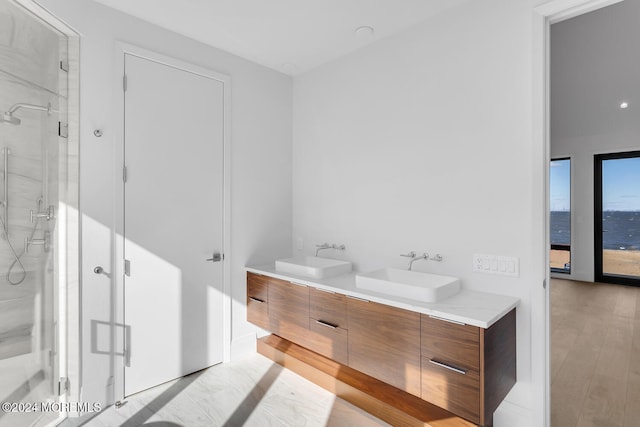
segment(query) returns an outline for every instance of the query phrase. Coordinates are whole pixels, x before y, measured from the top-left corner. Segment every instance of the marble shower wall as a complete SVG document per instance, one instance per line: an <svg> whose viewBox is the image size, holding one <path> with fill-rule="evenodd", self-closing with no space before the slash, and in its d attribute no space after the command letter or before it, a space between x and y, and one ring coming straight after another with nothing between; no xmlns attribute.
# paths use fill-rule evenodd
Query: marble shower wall
<svg viewBox="0 0 640 427"><path fill-rule="evenodd" d="M50 250L45 252L43 246L33 246L20 257L26 271L26 279L16 287L8 283L7 273L14 260L5 235L0 238L0 360L48 348L51 343L53 283L55 220L31 222L30 211L46 210L46 204L58 206L58 164L59 152L58 121L66 122L66 73L60 69L60 60L66 58L66 38L46 24L35 19L16 5L0 0L0 112L4 112L18 102L45 106L50 102L54 114L20 108L13 114L23 122L19 125L0 124L0 200L4 200L4 156L1 151L8 147L8 218L4 218L4 209L0 207L0 217L9 224L8 238L18 256L25 252L25 238L43 239L46 231L51 235ZM22 269L15 264L10 279L15 282L22 277Z"/></svg>

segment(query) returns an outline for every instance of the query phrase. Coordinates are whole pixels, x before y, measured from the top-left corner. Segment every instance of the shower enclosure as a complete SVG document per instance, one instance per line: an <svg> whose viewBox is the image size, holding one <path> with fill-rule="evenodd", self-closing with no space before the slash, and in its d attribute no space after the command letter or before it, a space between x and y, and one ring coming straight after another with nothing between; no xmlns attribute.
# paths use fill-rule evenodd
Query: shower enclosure
<svg viewBox="0 0 640 427"><path fill-rule="evenodd" d="M59 396L64 395L66 382L60 371L61 352L65 358L65 302L67 277L66 266L67 222L69 193L78 193L69 184L69 149L67 138L68 38L53 27L14 2L0 0L0 144L1 187L0 192L0 402L58 402ZM0 413L0 426L45 425L61 416L56 412L4 412Z"/></svg>

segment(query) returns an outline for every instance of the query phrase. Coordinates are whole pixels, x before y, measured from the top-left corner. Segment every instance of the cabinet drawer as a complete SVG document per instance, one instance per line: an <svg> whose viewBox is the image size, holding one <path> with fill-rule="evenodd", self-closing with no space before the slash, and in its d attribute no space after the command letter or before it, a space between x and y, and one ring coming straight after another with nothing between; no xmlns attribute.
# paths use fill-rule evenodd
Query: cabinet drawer
<svg viewBox="0 0 640 427"><path fill-rule="evenodd" d="M309 290L307 286L297 284L273 278L269 278L269 317L270 325L269 330L278 335L294 342L304 343L309 331Z"/></svg>
<svg viewBox="0 0 640 427"><path fill-rule="evenodd" d="M347 305L345 296L337 293L325 291L314 288L310 288L310 318L327 322L344 329L347 329Z"/></svg>
<svg viewBox="0 0 640 427"><path fill-rule="evenodd" d="M348 342L349 367L353 368L416 396L421 396L420 377L420 315L417 313L377 303L348 298L349 337Z"/></svg>
<svg viewBox="0 0 640 427"><path fill-rule="evenodd" d="M455 371L456 367L443 367L437 359L422 357L422 399L432 403L469 420L478 424L480 420L480 387L479 374L473 370L459 372Z"/></svg>
<svg viewBox="0 0 640 427"><path fill-rule="evenodd" d="M268 285L266 277L257 275L252 273L247 273L247 321L265 329L269 329L268 302Z"/></svg>
<svg viewBox="0 0 640 427"><path fill-rule="evenodd" d="M324 356L346 365L348 364L348 330L338 327L333 327L315 319L310 319L310 331L309 338L306 344L308 348Z"/></svg>
<svg viewBox="0 0 640 427"><path fill-rule="evenodd" d="M467 370L472 370L479 371L480 349L480 329L474 326L458 324L421 314L421 350L422 356L430 359L433 358Z"/></svg>

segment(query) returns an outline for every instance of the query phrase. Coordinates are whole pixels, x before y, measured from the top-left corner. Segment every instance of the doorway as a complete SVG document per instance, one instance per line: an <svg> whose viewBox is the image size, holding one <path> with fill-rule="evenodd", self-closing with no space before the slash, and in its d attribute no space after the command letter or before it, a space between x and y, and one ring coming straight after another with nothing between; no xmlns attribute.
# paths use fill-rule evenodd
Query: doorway
<svg viewBox="0 0 640 427"><path fill-rule="evenodd" d="M573 175L571 276L561 281L558 275L550 282L551 294L547 294L547 320L550 324L547 339L550 345L547 380L548 415L547 424L568 426L604 423L608 425L636 425L622 422L630 412L623 406L617 406L620 395L632 390L630 383L620 380L629 376L628 365L620 358L627 343L619 339L628 329L628 313L635 310L636 299L628 295L629 288L619 287L619 293L611 293L612 286L595 283L594 244L596 240L594 206L595 156L603 152L632 151L638 140L632 136L637 127L630 118L635 112L624 102L637 99L627 79L637 73L635 61L617 60L609 56L629 51L618 40L634 40L628 33L637 27L637 10L639 2L633 0L621 2L586 1L573 8L554 1L557 9L547 15L546 30L551 28L550 46L546 47L546 59L552 61L546 83L550 85L551 102L544 108L549 117L549 151L546 158L571 157ZM599 298L590 300L582 295L587 284ZM612 328L602 329L603 317L611 321Z"/></svg>
<svg viewBox="0 0 640 427"><path fill-rule="evenodd" d="M594 160L594 194L595 280L599 282L640 286L640 151L595 155Z"/></svg>
<svg viewBox="0 0 640 427"><path fill-rule="evenodd" d="M226 103L225 93L228 82L196 67L148 55L124 53L126 84L124 88L124 231L123 248L124 262L123 296L124 322L124 396L129 395L221 362L225 359L227 320L224 257L226 231L225 216L225 180Z"/></svg>

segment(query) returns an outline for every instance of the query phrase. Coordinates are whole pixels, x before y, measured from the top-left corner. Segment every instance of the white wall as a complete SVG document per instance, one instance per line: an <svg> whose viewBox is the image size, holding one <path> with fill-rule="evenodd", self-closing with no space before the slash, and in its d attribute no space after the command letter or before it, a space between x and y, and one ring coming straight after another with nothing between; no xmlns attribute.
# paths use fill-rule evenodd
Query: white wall
<svg viewBox="0 0 640 427"><path fill-rule="evenodd" d="M295 78L294 83L293 184L293 248L302 238L306 254L312 253L313 245L324 242L346 244L347 251L332 256L349 258L360 271L407 263L399 254L412 250L443 254L443 262L415 262L414 269L459 276L465 288L520 297L517 320L518 383L507 400L516 407L524 408L521 426L534 422L530 410L540 411L532 382L543 381L532 376L532 294L542 291L543 268L537 249L543 245L542 209L537 198L544 182L533 182L543 167L532 138L532 4L507 0L490 0L481 2L469 2L394 37L379 41L360 51ZM521 260L519 278L472 273L472 255L476 253L516 256Z"/></svg>
<svg viewBox="0 0 640 427"><path fill-rule="evenodd" d="M122 114L122 106L113 104L118 89L115 65L116 40L125 42L229 75L232 83L231 224L231 252L226 259L231 262L232 308L232 357L238 357L254 344L255 328L245 321L245 265L269 262L276 258L289 256L291 251L291 108L292 86L291 79L284 75L86 0L39 0L40 4L81 33L81 154L80 201L82 220L82 295L83 357L82 362L83 402L112 402L113 396L107 385L114 369L107 355L91 353L90 320L108 321L110 317L109 303L117 296L112 294L112 284L107 277L94 275L92 269L99 264L111 272L114 264L112 241L116 215L113 198L117 173L121 174L121 166L114 163L117 145L122 141L114 131L116 115ZM93 137L93 131L98 128L105 132L102 138ZM162 204L149 207L161 211ZM196 220L202 213L193 212Z"/></svg>
<svg viewBox="0 0 640 427"><path fill-rule="evenodd" d="M594 179L593 174L595 154L640 150L640 105L632 102L640 99L640 58L635 43L640 37L640 27L637 20L640 15L640 0L625 1L551 26L550 74L551 86L551 158L571 157L572 175L572 253L570 278L577 280L594 281ZM623 110L617 108L622 100L632 101L631 109ZM556 277L568 277L559 273Z"/></svg>

